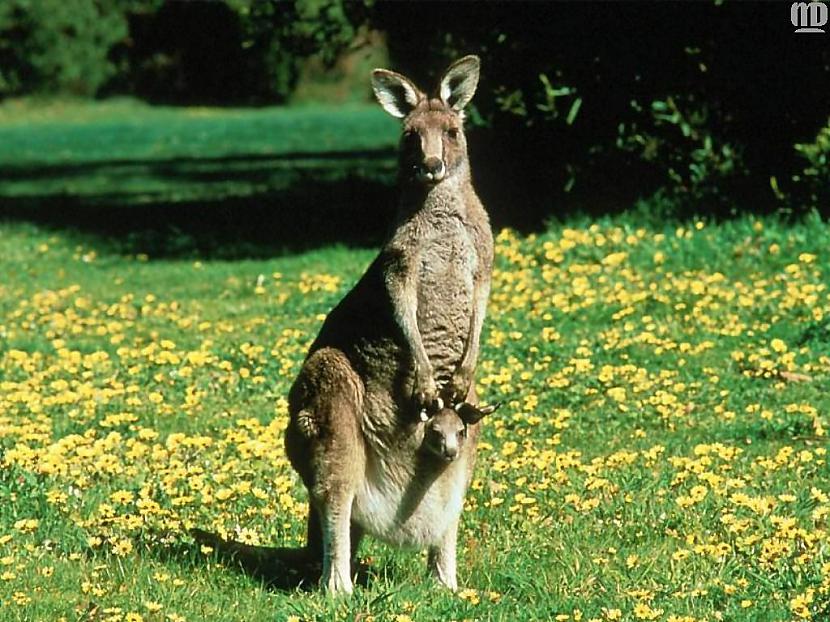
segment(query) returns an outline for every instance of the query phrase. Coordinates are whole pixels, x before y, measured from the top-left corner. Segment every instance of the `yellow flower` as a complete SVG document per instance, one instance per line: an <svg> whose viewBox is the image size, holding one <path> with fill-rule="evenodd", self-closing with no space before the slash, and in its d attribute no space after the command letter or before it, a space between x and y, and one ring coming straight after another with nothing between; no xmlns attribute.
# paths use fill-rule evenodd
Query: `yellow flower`
<svg viewBox="0 0 830 622"><path fill-rule="evenodd" d="M16 604L20 606L24 606L30 604L33 600L26 593L18 591L13 593L12 597L12 601Z"/></svg>
<svg viewBox="0 0 830 622"><path fill-rule="evenodd" d="M614 387L607 390L608 396L617 402L624 402L626 399L626 389L619 387Z"/></svg>
<svg viewBox="0 0 830 622"><path fill-rule="evenodd" d="M18 531L22 533L30 533L34 531L38 528L39 524L39 519L22 519L14 522L14 528Z"/></svg>
<svg viewBox="0 0 830 622"><path fill-rule="evenodd" d="M134 500L134 493L124 490L120 490L110 494L110 500L118 504L127 504Z"/></svg>
<svg viewBox="0 0 830 622"><path fill-rule="evenodd" d="M132 543L129 539L121 538L114 541L112 545L112 549L115 554L120 557L126 556L133 551L133 547Z"/></svg>
<svg viewBox="0 0 830 622"><path fill-rule="evenodd" d="M810 611L814 598L814 589L807 589L805 593L799 595L790 600L790 609L795 616L804 619L811 619L812 616Z"/></svg>
<svg viewBox="0 0 830 622"><path fill-rule="evenodd" d="M654 620L658 618L662 615L663 611L659 609L654 609L644 603L639 603L634 607L633 612L634 616L638 619L645 620Z"/></svg>
<svg viewBox="0 0 830 622"><path fill-rule="evenodd" d="M477 605L480 601L480 597L476 591L472 589L465 589L458 592L458 597L469 602L473 605Z"/></svg>

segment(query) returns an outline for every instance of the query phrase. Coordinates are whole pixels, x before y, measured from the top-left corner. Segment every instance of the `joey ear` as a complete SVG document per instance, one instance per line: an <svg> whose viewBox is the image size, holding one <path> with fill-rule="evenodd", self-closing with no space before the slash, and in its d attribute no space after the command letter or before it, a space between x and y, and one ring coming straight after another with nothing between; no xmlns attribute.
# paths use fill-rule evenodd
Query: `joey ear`
<svg viewBox="0 0 830 622"><path fill-rule="evenodd" d="M446 71L441 79L439 92L441 100L448 106L457 112L461 112L471 100L476 90L479 79L480 65L480 59L474 55L468 55L454 62Z"/></svg>
<svg viewBox="0 0 830 622"><path fill-rule="evenodd" d="M479 422L484 417L494 412L502 405L498 403L480 408L468 403L464 402L456 406L456 412L465 424L469 425L473 425Z"/></svg>
<svg viewBox="0 0 830 622"><path fill-rule="evenodd" d="M397 118L404 118L421 100L425 96L409 79L402 75L385 69L375 69L372 73L371 82L374 93L378 101L387 113Z"/></svg>
<svg viewBox="0 0 830 622"><path fill-rule="evenodd" d="M480 413L481 411L483 417L484 416L491 414L500 408L502 404L501 402L496 402L496 403L480 408Z"/></svg>

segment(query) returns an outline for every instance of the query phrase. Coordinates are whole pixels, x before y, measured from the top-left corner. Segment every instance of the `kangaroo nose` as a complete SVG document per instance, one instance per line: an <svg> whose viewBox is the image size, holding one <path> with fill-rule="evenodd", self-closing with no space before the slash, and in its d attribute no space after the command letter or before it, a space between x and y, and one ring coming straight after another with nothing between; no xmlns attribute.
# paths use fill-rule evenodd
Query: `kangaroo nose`
<svg viewBox="0 0 830 622"><path fill-rule="evenodd" d="M458 453L458 447L454 445L445 446L444 451L445 458L448 460L453 460L457 457Z"/></svg>
<svg viewBox="0 0 830 622"><path fill-rule="evenodd" d="M441 158L430 156L425 159L423 165L424 175L428 180L437 181L443 178L444 172L444 164Z"/></svg>

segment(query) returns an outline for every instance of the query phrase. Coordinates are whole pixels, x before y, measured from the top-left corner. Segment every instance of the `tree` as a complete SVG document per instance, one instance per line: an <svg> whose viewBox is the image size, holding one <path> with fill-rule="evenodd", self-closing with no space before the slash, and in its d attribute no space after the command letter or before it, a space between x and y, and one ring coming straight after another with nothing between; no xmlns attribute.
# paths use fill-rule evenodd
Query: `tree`
<svg viewBox="0 0 830 622"><path fill-rule="evenodd" d="M115 2L80 0L5 0L0 6L0 96L16 95L35 92L46 93L66 93L78 95L94 95L102 84L116 73L116 68L108 55L113 46L127 36L127 23L123 3Z"/></svg>

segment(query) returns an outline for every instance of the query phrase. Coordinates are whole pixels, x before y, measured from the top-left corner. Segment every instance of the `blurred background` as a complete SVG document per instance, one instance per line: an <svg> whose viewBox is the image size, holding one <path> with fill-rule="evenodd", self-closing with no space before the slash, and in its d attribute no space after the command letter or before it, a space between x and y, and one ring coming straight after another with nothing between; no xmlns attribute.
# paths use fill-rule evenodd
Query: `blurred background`
<svg viewBox="0 0 830 622"><path fill-rule="evenodd" d="M692 3L547 3L399 2L320 0L175 2L158 0L4 0L0 5L0 218L74 230L124 250L153 255L260 255L329 243L376 244L383 236L395 203L394 172L398 125L370 100L369 71L376 66L392 67L430 89L450 61L470 52L482 57L482 78L468 118L474 181L496 225L531 230L552 219L638 210L644 219L727 218L744 212L777 212L791 219L815 210L830 214L830 33L796 34L789 4L702 0Z"/></svg>

